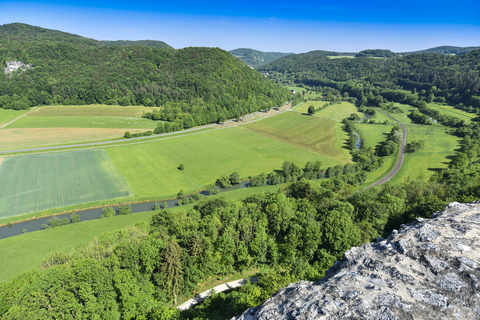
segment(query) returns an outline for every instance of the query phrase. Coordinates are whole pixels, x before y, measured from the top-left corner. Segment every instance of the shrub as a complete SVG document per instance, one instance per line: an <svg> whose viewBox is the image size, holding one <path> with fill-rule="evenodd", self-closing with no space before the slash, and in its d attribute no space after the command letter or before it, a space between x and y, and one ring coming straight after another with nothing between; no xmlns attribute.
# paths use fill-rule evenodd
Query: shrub
<svg viewBox="0 0 480 320"><path fill-rule="evenodd" d="M115 215L115 212L113 208L108 206L102 209L102 213L101 218L103 218L110 217Z"/></svg>
<svg viewBox="0 0 480 320"><path fill-rule="evenodd" d="M64 217L61 221L61 225L65 225L70 224L70 220L68 218Z"/></svg>
<svg viewBox="0 0 480 320"><path fill-rule="evenodd" d="M180 164L178 168L180 170L184 170L184 164Z"/></svg>
<svg viewBox="0 0 480 320"><path fill-rule="evenodd" d="M130 213L131 213L131 205L129 204L123 204L119 205L119 215L126 215Z"/></svg>
<svg viewBox="0 0 480 320"><path fill-rule="evenodd" d="M61 220L57 217L53 217L55 218L50 219L47 221L50 226L53 227L60 226L61 224Z"/></svg>
<svg viewBox="0 0 480 320"><path fill-rule="evenodd" d="M78 214L74 213L71 216L71 222L74 223L80 222L80 216Z"/></svg>

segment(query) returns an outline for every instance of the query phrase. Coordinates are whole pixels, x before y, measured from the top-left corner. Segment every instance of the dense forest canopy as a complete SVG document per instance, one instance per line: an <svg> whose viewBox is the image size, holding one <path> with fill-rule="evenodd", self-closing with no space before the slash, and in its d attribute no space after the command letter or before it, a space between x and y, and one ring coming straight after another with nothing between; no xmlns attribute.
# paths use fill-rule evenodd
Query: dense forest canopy
<svg viewBox="0 0 480 320"><path fill-rule="evenodd" d="M393 52L389 50L383 49L369 49L361 51L354 56L356 57L378 57L391 58L396 57L396 54Z"/></svg>
<svg viewBox="0 0 480 320"><path fill-rule="evenodd" d="M433 53L444 54L457 55L480 49L480 47L478 46L465 47L447 46L441 46L437 47L431 48L428 49L410 52L404 52L399 54L405 55L418 53L425 54L429 54Z"/></svg>
<svg viewBox="0 0 480 320"><path fill-rule="evenodd" d="M33 70L14 72L13 76L0 73L0 106L4 108L24 109L32 105L48 105L52 104L75 105L91 104L163 106L168 105L179 108L178 113L199 116L198 124L209 123L282 104L290 99L290 92L273 83L235 58L229 53L217 48L188 48L176 50L169 48L161 48L138 46L84 46L85 38L73 36L55 31L44 31L39 28L37 40L33 41L25 32L25 38L16 30L28 27L16 25L7 25L0 46L0 62L16 60L33 65ZM9 40L9 32L22 41ZM44 38L53 40L40 41Z"/></svg>
<svg viewBox="0 0 480 320"><path fill-rule="evenodd" d="M333 88L345 92L359 99L368 99L372 104L375 97L380 97L377 101L377 106L383 99L405 102L405 96L411 95L410 100L422 99L443 102L461 103L475 107L480 107L479 95L480 87L480 49L462 55L454 56L435 54L413 54L402 58L386 59L359 58L351 59L330 59L309 54L287 56L258 68L258 70L268 72L270 78L281 84L292 85L307 85L313 87L324 86ZM393 97L392 90L398 91L403 89L408 89L412 92L397 92L401 97Z"/></svg>

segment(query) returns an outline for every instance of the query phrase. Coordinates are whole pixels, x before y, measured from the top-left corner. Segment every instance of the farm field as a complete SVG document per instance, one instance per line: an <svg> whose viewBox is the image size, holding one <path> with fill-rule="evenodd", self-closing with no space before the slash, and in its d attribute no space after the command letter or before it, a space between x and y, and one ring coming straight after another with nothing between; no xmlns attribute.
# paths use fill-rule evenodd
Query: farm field
<svg viewBox="0 0 480 320"><path fill-rule="evenodd" d="M26 213L58 207L62 207L82 203L86 203L106 199L132 196L132 192L128 185L103 150L91 150L89 151L78 151L16 157L4 159L0 167L0 210L0 219Z"/></svg>
<svg viewBox="0 0 480 320"><path fill-rule="evenodd" d="M424 148L413 153L406 153L403 165L397 175L392 179L392 183L402 182L409 178L414 179L421 175L425 178L429 178L438 169L447 168L450 161L447 157L454 155L455 150L459 147L460 142L459 138L448 134L445 127L441 125L428 125L405 124L407 131L407 143L413 140L424 140L426 144Z"/></svg>
<svg viewBox="0 0 480 320"><path fill-rule="evenodd" d="M13 120L29 111L31 109L25 110L18 110L6 109L0 108L0 126L2 126L7 123L8 123Z"/></svg>
<svg viewBox="0 0 480 320"><path fill-rule="evenodd" d="M187 136L126 146L110 147L105 149L113 162L137 196L142 196L152 200L156 197L174 197L181 190L188 192L197 191L214 182L222 174L230 174L236 171L244 178L280 168L284 161L292 161L302 166L308 161L321 160L325 167L348 162L349 158L342 154L337 158L323 153L319 153L238 127L230 127L222 130L218 130ZM176 169L180 164L184 164L185 170Z"/></svg>
<svg viewBox="0 0 480 320"><path fill-rule="evenodd" d="M336 59L347 58L351 59L356 57L354 56L327 56L331 59Z"/></svg>
<svg viewBox="0 0 480 320"><path fill-rule="evenodd" d="M141 106L124 106L94 105L72 106L67 106L58 105L54 106L46 106L38 107L27 116L32 117L56 117L85 116L108 117L141 117L144 111L147 112L151 112L153 108Z"/></svg>
<svg viewBox="0 0 480 320"><path fill-rule="evenodd" d="M150 119L130 117L115 117L93 116L67 116L49 117L45 116L37 117L32 117L27 115L7 126L6 129L21 128L112 128L135 129L153 129L157 126L157 122L150 120Z"/></svg>
<svg viewBox="0 0 480 320"><path fill-rule="evenodd" d="M337 129L341 126L338 122L324 118L314 117L293 112L285 113L243 126L242 127L257 133L294 145L334 158L348 162L351 156L343 148L336 148L336 143L338 140L342 141L346 139L346 135L340 130Z"/></svg>
<svg viewBox="0 0 480 320"><path fill-rule="evenodd" d="M433 103L430 103L429 106L430 107L438 111L443 114L458 118L462 120L470 120L476 116L475 114L466 112L462 110L454 108L453 106L447 105L441 105Z"/></svg>
<svg viewBox="0 0 480 320"><path fill-rule="evenodd" d="M5 128L0 131L0 151L48 146L52 146L70 144L108 140L117 139L121 139L126 131L133 133L144 131L143 129L117 129L95 128L57 128L53 130L50 128L29 128L7 129Z"/></svg>
<svg viewBox="0 0 480 320"><path fill-rule="evenodd" d="M0 268L2 271L0 274L0 283L8 281L16 275L22 272L32 270L40 266L43 259L56 252L67 253L71 251L80 245L85 245L104 232L109 232L127 227L135 224L139 222L144 222L149 223L152 216L157 211L150 211L126 215L81 222L34 232L29 232L13 237L0 240ZM272 192L276 192L282 185L267 186L234 190L210 197L222 197L226 199L242 199L250 195L265 191ZM191 204L167 209L175 211L191 209L195 204ZM78 213L81 218L81 211Z"/></svg>

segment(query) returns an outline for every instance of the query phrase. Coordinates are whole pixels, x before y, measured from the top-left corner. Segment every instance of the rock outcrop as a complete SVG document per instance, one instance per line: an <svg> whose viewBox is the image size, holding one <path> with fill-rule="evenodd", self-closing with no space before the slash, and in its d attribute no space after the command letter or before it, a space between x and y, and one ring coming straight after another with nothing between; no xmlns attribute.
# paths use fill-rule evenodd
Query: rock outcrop
<svg viewBox="0 0 480 320"><path fill-rule="evenodd" d="M376 242L363 245L345 252L343 259L335 263L324 278L314 283L306 281L291 284L257 307L248 310L234 319L241 320L266 319L417 319L480 319L480 202L468 204L451 203L441 212L434 213L432 219L418 219L413 223L401 226L400 230L394 230L387 239L378 238Z"/></svg>
<svg viewBox="0 0 480 320"><path fill-rule="evenodd" d="M12 72L17 70L20 69L24 71L27 69L31 69L34 67L30 64L25 64L20 61L7 61L6 63L7 67L4 72L4 73L9 74L13 73Z"/></svg>

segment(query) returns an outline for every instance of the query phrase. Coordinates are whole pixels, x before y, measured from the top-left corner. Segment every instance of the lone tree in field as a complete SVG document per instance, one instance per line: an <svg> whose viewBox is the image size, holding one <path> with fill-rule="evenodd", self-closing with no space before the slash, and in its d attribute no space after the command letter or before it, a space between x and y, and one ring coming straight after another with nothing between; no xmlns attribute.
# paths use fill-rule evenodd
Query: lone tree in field
<svg viewBox="0 0 480 320"><path fill-rule="evenodd" d="M163 259L160 269L164 276L165 283L165 287L166 291L174 296L174 303L177 304L177 296L184 284L182 264L182 248L178 244L175 238L172 238L166 246L163 255Z"/></svg>
<svg viewBox="0 0 480 320"><path fill-rule="evenodd" d="M180 170L184 170L184 164L180 164L178 168Z"/></svg>
<svg viewBox="0 0 480 320"><path fill-rule="evenodd" d="M308 112L311 116L312 115L315 113L315 109L313 105L310 105L308 108Z"/></svg>

